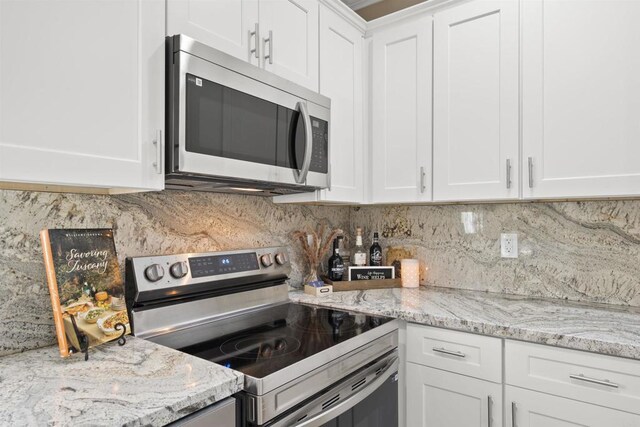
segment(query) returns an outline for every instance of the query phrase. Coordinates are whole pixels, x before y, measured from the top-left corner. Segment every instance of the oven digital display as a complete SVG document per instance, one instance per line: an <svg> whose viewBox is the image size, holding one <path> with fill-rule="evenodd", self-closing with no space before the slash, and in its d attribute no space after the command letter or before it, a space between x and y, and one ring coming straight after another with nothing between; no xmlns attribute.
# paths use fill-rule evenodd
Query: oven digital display
<svg viewBox="0 0 640 427"><path fill-rule="evenodd" d="M224 255L219 255L189 258L189 262L191 274L193 278L220 275L255 270L259 269L257 254L255 252L247 253Z"/></svg>

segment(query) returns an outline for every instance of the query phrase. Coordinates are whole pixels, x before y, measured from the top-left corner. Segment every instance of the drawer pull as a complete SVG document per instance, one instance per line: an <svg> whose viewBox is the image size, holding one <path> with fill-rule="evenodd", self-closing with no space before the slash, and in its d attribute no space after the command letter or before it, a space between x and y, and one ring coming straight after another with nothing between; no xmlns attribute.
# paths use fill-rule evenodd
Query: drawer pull
<svg viewBox="0 0 640 427"><path fill-rule="evenodd" d="M605 386L613 388L619 388L619 385L608 380L603 380L587 377L582 374L576 375L577 374L572 374L568 376L572 379L578 380L591 383Z"/></svg>
<svg viewBox="0 0 640 427"><path fill-rule="evenodd" d="M511 427L517 427L517 423L516 425L517 420L516 416L517 406L516 402L512 402L511 405L512 409L511 413L512 425Z"/></svg>
<svg viewBox="0 0 640 427"><path fill-rule="evenodd" d="M492 427L493 425L493 401L492 396L489 395L487 400L488 402L488 427Z"/></svg>
<svg viewBox="0 0 640 427"><path fill-rule="evenodd" d="M464 358L467 356L464 353L457 351L448 350L444 348L437 348L435 347L431 349L435 352L454 356L462 358Z"/></svg>

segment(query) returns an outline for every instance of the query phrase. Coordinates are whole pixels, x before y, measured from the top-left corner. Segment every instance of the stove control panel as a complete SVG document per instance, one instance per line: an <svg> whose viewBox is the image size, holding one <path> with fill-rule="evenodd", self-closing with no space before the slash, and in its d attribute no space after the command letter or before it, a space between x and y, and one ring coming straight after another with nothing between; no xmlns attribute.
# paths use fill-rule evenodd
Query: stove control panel
<svg viewBox="0 0 640 427"><path fill-rule="evenodd" d="M242 278L242 284L250 281L252 276L258 276L255 280L263 281L271 277L285 277L289 275L291 269L286 246L222 252L196 253L129 258L127 264L127 277L134 281L138 293L165 291L174 296L206 284L211 288L218 286L215 282L224 281L225 285L230 281Z"/></svg>
<svg viewBox="0 0 640 427"><path fill-rule="evenodd" d="M240 272L250 271L259 269L257 254L249 252L250 253L243 253L219 255L199 257L192 257L188 260L191 270L192 277L195 278ZM261 257L269 256L268 254Z"/></svg>

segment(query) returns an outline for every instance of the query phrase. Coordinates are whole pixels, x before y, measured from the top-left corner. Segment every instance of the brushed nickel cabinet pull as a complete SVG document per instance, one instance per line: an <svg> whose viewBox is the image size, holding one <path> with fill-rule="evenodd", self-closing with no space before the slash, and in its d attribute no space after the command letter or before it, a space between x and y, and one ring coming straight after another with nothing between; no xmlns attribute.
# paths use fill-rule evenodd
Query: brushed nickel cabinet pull
<svg viewBox="0 0 640 427"><path fill-rule="evenodd" d="M259 43L260 38L259 33L259 24L255 22L255 27L254 31L249 31L249 41L250 55L253 54L255 55L255 58L259 59L260 54ZM254 38L255 44L253 49L251 49L251 39Z"/></svg>
<svg viewBox="0 0 640 427"><path fill-rule="evenodd" d="M509 189L511 188L511 183L512 185L511 178L511 161L512 160L508 159L506 161L506 188Z"/></svg>
<svg viewBox="0 0 640 427"><path fill-rule="evenodd" d="M265 62L268 58L269 64L273 64L273 31L269 29L269 37L264 39L263 40L265 52L264 57ZM269 53L267 56L266 51L266 46L267 42L269 45Z"/></svg>
<svg viewBox="0 0 640 427"><path fill-rule="evenodd" d="M516 419L516 415L517 407L516 402L512 402L511 406L512 406L512 427L517 427Z"/></svg>
<svg viewBox="0 0 640 427"><path fill-rule="evenodd" d="M487 400L488 402L488 427L492 427L493 423L493 418L492 414L493 408L493 400L491 396L489 395Z"/></svg>
<svg viewBox="0 0 640 427"><path fill-rule="evenodd" d="M568 376L572 379L586 382L605 386L613 388L619 388L619 385L608 380L602 380L594 378L587 377L582 374L571 374Z"/></svg>
<svg viewBox="0 0 640 427"><path fill-rule="evenodd" d="M431 349L435 352L454 356L462 358L466 358L466 354L461 352L457 351L448 350L444 348L437 348L435 347Z"/></svg>
<svg viewBox="0 0 640 427"><path fill-rule="evenodd" d="M156 134L156 138L152 141L155 146L156 150L156 161L152 163L155 168L157 174L163 174L163 153L162 134L162 130L157 130Z"/></svg>
<svg viewBox="0 0 640 427"><path fill-rule="evenodd" d="M426 189L426 185L425 180L426 176L425 169L424 167L420 167L420 189L421 193L424 193Z"/></svg>
<svg viewBox="0 0 640 427"><path fill-rule="evenodd" d="M533 159L534 158L530 157L528 159L528 172L529 188L533 188Z"/></svg>

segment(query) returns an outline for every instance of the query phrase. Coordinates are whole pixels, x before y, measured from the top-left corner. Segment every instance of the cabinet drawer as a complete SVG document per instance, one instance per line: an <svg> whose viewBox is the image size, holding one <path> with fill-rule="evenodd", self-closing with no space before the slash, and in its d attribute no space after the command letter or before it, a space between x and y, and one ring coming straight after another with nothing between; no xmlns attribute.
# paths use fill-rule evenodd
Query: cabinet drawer
<svg viewBox="0 0 640 427"><path fill-rule="evenodd" d="M502 339L413 324L407 324L407 361L495 382L502 383Z"/></svg>
<svg viewBox="0 0 640 427"><path fill-rule="evenodd" d="M505 347L505 383L512 385L630 412L640 414L640 361L631 360L573 350L550 347L542 345L511 341L507 340Z"/></svg>

